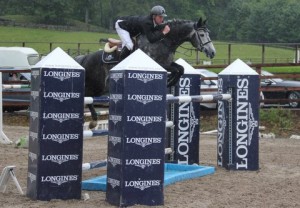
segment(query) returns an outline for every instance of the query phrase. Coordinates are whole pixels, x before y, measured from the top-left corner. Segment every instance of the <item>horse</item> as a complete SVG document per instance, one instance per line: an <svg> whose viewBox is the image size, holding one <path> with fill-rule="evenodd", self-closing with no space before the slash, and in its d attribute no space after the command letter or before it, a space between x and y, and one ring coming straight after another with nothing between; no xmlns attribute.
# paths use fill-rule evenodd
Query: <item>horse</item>
<svg viewBox="0 0 300 208"><path fill-rule="evenodd" d="M164 24L168 24L171 29L169 33L161 40L151 44L143 33L136 38L136 47L140 49L144 52L165 69L172 74L168 76L167 87L175 85L184 72L184 70L182 66L174 62L174 56L177 48L184 42L190 42L194 48L204 53L208 57L212 59L216 53L214 46L209 36L209 31L206 24L206 20L203 21L201 17L197 22L186 20L171 20L164 23ZM98 51L88 54L75 57L75 59L80 65L84 67L86 71L85 84L85 96L95 97L104 95L108 93L108 82L109 70L115 66L118 62L118 57L116 60L113 55L105 53L102 49ZM97 114L94 108L93 104L87 104L92 116L92 121L88 127L93 128L97 125Z"/></svg>

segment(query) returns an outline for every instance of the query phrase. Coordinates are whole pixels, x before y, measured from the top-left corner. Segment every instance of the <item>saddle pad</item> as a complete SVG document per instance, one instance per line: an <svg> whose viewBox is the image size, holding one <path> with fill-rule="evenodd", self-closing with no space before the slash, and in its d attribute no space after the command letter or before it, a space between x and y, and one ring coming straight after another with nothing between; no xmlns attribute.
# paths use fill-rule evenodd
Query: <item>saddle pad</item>
<svg viewBox="0 0 300 208"><path fill-rule="evenodd" d="M104 51L103 50L102 57L102 61L105 63L113 64L114 63L118 63L119 61L119 56L117 52L118 51L110 52L112 53L108 53Z"/></svg>

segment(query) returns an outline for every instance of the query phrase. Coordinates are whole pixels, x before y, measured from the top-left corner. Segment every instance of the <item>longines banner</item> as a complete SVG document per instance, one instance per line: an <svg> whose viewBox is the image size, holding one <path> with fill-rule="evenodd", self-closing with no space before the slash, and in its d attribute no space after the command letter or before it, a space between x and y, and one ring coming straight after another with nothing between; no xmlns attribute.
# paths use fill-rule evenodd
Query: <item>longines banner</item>
<svg viewBox="0 0 300 208"><path fill-rule="evenodd" d="M119 206L127 206L136 204L151 205L163 205L164 199L163 195L164 173L164 153L166 110L166 74L165 70L159 71L135 70L111 70L110 75L110 97L111 97L109 110L110 114L109 119L109 126L107 178L107 185L106 198L109 203Z"/></svg>
<svg viewBox="0 0 300 208"><path fill-rule="evenodd" d="M27 196L33 199L43 200L60 199L81 199L82 158L83 128L83 113L84 91L84 69L39 68L32 69L30 119L29 145L28 164Z"/></svg>
<svg viewBox="0 0 300 208"><path fill-rule="evenodd" d="M174 127L167 130L169 140L168 145L175 151L166 158L172 162L180 164L199 164L199 142L200 138L199 130L200 106L199 102L192 102L188 103L175 103L169 104L168 109L168 116L169 120L174 122ZM176 96L185 96L200 95L201 74L196 70L188 63L180 58L175 62L180 65L184 68L184 73L181 77L178 83L172 88L170 93Z"/></svg>
<svg viewBox="0 0 300 208"><path fill-rule="evenodd" d="M174 121L174 127L169 131L173 131L173 138L171 137L170 145L174 144L174 154L170 159L176 163L181 164L199 164L199 126L200 110L200 106L199 102L192 102L188 103L175 103L170 105L173 105L174 113L171 112L169 113L175 117L170 119ZM175 96L196 95L200 95L200 80L201 76L198 74L183 74L178 83L175 87Z"/></svg>
<svg viewBox="0 0 300 208"><path fill-rule="evenodd" d="M220 73L218 78L219 86L219 93L232 93L232 102L222 101L218 101L218 135L217 158L218 165L227 168L225 169L240 170L259 170L259 153L258 149L259 143L258 139L259 123L259 77L257 73L250 68L250 72L246 70L246 75L243 74L243 70L244 65L238 62L239 70L238 75L233 74L229 75L225 73ZM250 67L246 66L246 69Z"/></svg>

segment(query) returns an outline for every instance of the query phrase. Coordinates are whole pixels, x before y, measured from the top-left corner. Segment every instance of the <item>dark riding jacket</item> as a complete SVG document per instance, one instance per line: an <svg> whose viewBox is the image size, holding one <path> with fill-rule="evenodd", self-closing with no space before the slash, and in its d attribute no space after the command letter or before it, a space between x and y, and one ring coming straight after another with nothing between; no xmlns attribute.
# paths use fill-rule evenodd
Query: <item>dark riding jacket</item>
<svg viewBox="0 0 300 208"><path fill-rule="evenodd" d="M149 16L132 16L120 17L119 20L123 20L124 21L118 23L120 27L121 28L129 32L131 37L135 37L140 34L145 34L148 39L150 43L153 43L160 40L164 38L165 35L164 35L162 31L165 25L155 25L151 15L147 15Z"/></svg>

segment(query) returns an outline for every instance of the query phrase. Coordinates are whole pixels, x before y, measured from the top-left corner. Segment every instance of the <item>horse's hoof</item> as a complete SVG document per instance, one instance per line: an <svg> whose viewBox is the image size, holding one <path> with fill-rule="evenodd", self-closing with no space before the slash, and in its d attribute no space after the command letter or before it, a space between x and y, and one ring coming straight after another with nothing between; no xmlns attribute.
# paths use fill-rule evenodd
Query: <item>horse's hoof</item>
<svg viewBox="0 0 300 208"><path fill-rule="evenodd" d="M97 125L97 121L90 121L89 125L89 129L92 129L96 127Z"/></svg>

